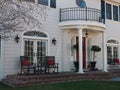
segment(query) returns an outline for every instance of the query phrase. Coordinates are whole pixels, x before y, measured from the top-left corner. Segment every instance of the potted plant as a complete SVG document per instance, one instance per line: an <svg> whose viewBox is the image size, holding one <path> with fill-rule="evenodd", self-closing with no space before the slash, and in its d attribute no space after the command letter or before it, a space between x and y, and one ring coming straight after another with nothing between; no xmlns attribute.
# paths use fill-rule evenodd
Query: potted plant
<svg viewBox="0 0 120 90"><path fill-rule="evenodd" d="M78 61L74 61L74 65L76 70L74 71L78 72L79 64L79 62ZM73 45L73 47L77 52L79 48L78 44L74 44L76 45Z"/></svg>
<svg viewBox="0 0 120 90"><path fill-rule="evenodd" d="M75 71L78 72L79 68L79 62L78 61L74 61Z"/></svg>
<svg viewBox="0 0 120 90"><path fill-rule="evenodd" d="M95 70L96 63L95 58L95 54L96 52L100 52L101 50L102 49L98 46L94 45L91 47L91 51L93 51L93 61L89 62L91 63L91 70Z"/></svg>
<svg viewBox="0 0 120 90"><path fill-rule="evenodd" d="M79 49L78 44L75 44L74 46L73 44L73 48L77 50Z"/></svg>

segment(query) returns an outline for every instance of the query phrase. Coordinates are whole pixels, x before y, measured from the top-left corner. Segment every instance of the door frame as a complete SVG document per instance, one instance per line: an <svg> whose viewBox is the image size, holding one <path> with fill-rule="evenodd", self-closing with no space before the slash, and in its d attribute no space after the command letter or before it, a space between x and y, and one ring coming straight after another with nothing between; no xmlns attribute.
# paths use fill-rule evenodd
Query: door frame
<svg viewBox="0 0 120 90"><path fill-rule="evenodd" d="M85 52L82 51L83 55L83 69L86 69L87 67L87 59L88 61L87 52L87 46L88 42L87 44L87 38L85 37L81 37L83 38L81 39L86 41L82 42L82 48L84 43L85 44L84 48ZM77 50L76 50L76 61L80 60L79 59L79 55L78 57L79 53L78 55L79 51ZM76 36L76 44L78 44L78 36Z"/></svg>

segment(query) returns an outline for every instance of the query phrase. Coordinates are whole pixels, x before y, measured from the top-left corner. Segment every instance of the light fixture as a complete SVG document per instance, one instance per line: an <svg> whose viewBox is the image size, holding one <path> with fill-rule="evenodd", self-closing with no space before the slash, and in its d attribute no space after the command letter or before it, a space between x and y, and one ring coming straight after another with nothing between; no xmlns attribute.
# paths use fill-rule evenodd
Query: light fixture
<svg viewBox="0 0 120 90"><path fill-rule="evenodd" d="M56 45L56 41L57 42L55 38L53 38L52 41L53 44Z"/></svg>
<svg viewBox="0 0 120 90"><path fill-rule="evenodd" d="M15 41L18 43L20 38L17 34L15 37Z"/></svg>
<svg viewBox="0 0 120 90"><path fill-rule="evenodd" d="M88 30L86 30L85 35L86 39L88 36Z"/></svg>

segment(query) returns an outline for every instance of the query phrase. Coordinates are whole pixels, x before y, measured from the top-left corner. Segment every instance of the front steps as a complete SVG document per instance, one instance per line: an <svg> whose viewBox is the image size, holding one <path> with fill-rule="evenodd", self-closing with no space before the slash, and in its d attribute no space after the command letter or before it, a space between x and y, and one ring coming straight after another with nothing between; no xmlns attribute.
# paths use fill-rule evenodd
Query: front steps
<svg viewBox="0 0 120 90"><path fill-rule="evenodd" d="M3 78L2 82L10 86L15 87L26 86L37 85L50 84L54 83L69 82L73 81L88 80L108 80L112 78L119 77L120 77L120 70L113 70L115 71L104 72L100 71L96 71L86 72L83 74L79 74L75 72L69 72L54 74L49 74L33 75L25 75L27 76L23 75L8 75L4 80Z"/></svg>

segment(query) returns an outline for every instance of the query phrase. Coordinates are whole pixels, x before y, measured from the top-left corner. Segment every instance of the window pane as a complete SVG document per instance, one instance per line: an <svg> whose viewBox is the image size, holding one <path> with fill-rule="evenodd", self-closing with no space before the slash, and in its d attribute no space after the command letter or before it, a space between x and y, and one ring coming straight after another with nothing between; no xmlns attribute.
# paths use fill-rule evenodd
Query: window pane
<svg viewBox="0 0 120 90"><path fill-rule="evenodd" d="M118 21L118 7L113 5L113 20Z"/></svg>
<svg viewBox="0 0 120 90"><path fill-rule="evenodd" d="M24 1L34 2L35 4L35 0L26 0Z"/></svg>
<svg viewBox="0 0 120 90"><path fill-rule="evenodd" d="M112 48L109 46L107 46L107 63L110 64L112 63Z"/></svg>
<svg viewBox="0 0 120 90"><path fill-rule="evenodd" d="M38 4L40 4L48 6L48 0L38 0Z"/></svg>
<svg viewBox="0 0 120 90"><path fill-rule="evenodd" d="M50 7L56 8L56 0L50 0Z"/></svg>
<svg viewBox="0 0 120 90"><path fill-rule="evenodd" d="M109 40L108 39L107 43L115 44L119 44L120 43L116 40L111 40L113 39Z"/></svg>
<svg viewBox="0 0 120 90"><path fill-rule="evenodd" d="M29 31L23 34L26 36L30 36L43 37L47 37L47 35L41 32L35 31Z"/></svg>
<svg viewBox="0 0 120 90"><path fill-rule="evenodd" d="M108 19L112 19L111 8L111 4L107 4L106 2L106 18Z"/></svg>

